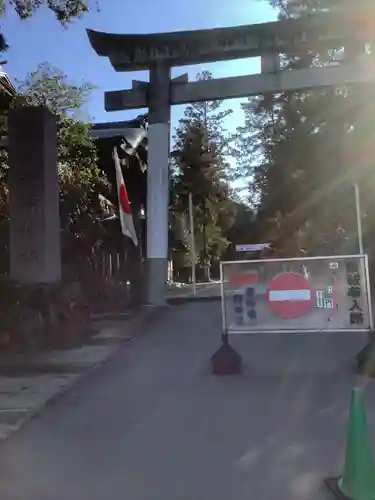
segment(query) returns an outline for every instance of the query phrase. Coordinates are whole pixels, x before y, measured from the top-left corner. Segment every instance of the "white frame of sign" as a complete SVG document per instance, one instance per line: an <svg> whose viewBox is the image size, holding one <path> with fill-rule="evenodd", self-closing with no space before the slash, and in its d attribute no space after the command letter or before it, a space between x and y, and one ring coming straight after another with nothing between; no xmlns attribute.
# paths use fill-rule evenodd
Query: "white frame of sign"
<svg viewBox="0 0 375 500"><path fill-rule="evenodd" d="M369 271L368 258L367 254L357 254L353 255L326 256L274 259L258 259L238 261L224 261L220 263L221 308L222 316L222 326L224 334L246 334L291 333L295 334L304 333L330 332L334 331L357 332L369 332L373 331L373 316L370 284L369 277ZM303 262L323 260L328 261L339 261L357 259L361 263L359 271L364 282L363 287L367 297L367 301L368 327L356 328L337 328L333 329L323 328L300 328L299 330L283 329L260 329L256 332L255 329L237 329L229 327L227 323L225 300L226 300L225 293L224 266L234 266L250 264L275 263L301 262L303 266Z"/></svg>

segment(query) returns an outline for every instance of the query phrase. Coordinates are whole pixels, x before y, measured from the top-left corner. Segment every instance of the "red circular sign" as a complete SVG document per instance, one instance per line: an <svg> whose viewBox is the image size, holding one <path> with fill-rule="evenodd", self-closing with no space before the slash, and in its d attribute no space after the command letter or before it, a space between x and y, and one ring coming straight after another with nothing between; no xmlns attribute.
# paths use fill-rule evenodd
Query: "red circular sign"
<svg viewBox="0 0 375 500"><path fill-rule="evenodd" d="M291 319L301 317L307 314L313 306L313 295L311 287L307 279L301 274L289 272L284 272L274 277L270 282L267 291L267 300L272 310L278 315L286 319Z"/></svg>

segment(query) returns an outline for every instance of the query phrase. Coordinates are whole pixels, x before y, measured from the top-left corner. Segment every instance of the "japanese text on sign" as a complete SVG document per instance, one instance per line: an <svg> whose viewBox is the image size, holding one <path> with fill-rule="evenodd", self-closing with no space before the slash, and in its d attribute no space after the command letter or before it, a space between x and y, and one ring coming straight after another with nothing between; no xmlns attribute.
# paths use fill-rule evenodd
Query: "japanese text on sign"
<svg viewBox="0 0 375 500"><path fill-rule="evenodd" d="M363 308L359 304L362 293L361 284L361 276L358 271L358 267L354 262L349 262L346 267L346 279L348 287L347 296L351 299L352 303L349 309L350 324L352 325L356 324L359 325L363 324L364 319L363 316Z"/></svg>

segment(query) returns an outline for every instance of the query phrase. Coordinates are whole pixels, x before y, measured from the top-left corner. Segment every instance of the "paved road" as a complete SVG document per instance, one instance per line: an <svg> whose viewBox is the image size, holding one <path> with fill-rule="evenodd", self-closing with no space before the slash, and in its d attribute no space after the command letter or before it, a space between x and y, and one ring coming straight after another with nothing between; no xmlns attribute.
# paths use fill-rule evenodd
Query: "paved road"
<svg viewBox="0 0 375 500"><path fill-rule="evenodd" d="M198 283L196 285L196 297L219 297L221 293L220 281L210 281L212 282ZM192 283L182 286L176 286L171 285L167 293L167 297L194 297L193 287Z"/></svg>
<svg viewBox="0 0 375 500"><path fill-rule="evenodd" d="M214 303L193 303L170 309L167 316L155 322L146 334L121 350L112 361L87 378L0 447L0 500L220 500L257 498L261 500L311 500L330 498L321 485L322 477L341 472L349 390L355 382L351 362L365 339L353 334L274 336L256 336L236 338L234 344L247 363L244 375L233 377L216 377L210 374L208 359L218 345L220 330L220 304ZM375 406L372 385L367 390L370 423L374 424Z"/></svg>

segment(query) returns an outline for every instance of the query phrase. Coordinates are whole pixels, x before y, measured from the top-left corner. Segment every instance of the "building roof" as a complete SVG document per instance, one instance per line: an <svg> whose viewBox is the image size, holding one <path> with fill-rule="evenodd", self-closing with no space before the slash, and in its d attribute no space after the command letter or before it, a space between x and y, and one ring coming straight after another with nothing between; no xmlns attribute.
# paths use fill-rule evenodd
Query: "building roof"
<svg viewBox="0 0 375 500"><path fill-rule="evenodd" d="M14 96L18 93L17 92L12 83L7 73L3 71L1 65L0 66L0 87L3 91L4 92L10 96Z"/></svg>
<svg viewBox="0 0 375 500"><path fill-rule="evenodd" d="M97 123L93 124L89 132L90 137L97 140L111 139L116 137L124 139L125 145L124 151L132 156L140 146L147 150L147 128L148 124L147 115L139 115L134 119L129 121L109 122Z"/></svg>

